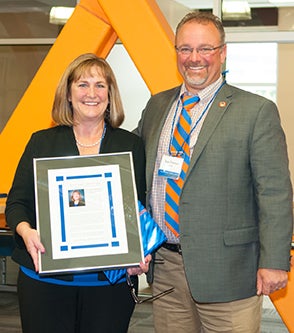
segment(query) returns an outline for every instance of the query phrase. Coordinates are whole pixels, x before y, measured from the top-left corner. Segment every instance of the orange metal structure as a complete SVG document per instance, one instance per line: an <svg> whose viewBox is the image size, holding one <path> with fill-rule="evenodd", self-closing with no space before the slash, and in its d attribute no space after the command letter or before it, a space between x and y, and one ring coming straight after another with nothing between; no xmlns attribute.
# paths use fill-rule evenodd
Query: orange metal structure
<svg viewBox="0 0 294 333"><path fill-rule="evenodd" d="M34 131L51 126L51 110L56 86L61 75L68 64L72 60L81 53L90 52L96 53L103 57L106 56L113 46L117 39L117 34L109 23L107 18L97 1L93 0L89 1L81 1L49 52L25 93L2 132L0 136L0 150L3 159L0 165L0 193L7 193L11 185L17 164L27 142L30 136Z"/></svg>
<svg viewBox="0 0 294 333"><path fill-rule="evenodd" d="M173 48L173 33L171 29L157 5L155 0L122 0L118 2L114 0L81 0L55 42L2 132L0 136L0 145L1 155L6 157L0 165L0 193L7 193L11 185L18 161L30 136L34 131L51 126L51 108L57 83L66 66L79 54L90 52L102 57L106 57L119 37L152 93L174 86L181 81L177 73Z"/></svg>
<svg viewBox="0 0 294 333"><path fill-rule="evenodd" d="M288 329L290 333L294 333L294 317L293 313L294 297L294 278L293 271L288 274L289 280L288 284L286 288L275 292L270 297L281 317ZM291 259L291 266L293 270L294 268L294 250L292 250L291 253L292 258Z"/></svg>

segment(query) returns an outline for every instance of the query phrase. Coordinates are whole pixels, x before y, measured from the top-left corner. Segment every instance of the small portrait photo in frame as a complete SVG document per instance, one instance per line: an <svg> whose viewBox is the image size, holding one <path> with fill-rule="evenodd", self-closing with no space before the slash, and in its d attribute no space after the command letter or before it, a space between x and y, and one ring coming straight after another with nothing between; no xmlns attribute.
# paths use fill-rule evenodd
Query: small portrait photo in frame
<svg viewBox="0 0 294 333"><path fill-rule="evenodd" d="M69 206L72 207L77 207L84 206L86 205L84 193L84 189L73 189L75 190L70 190L68 191L69 197Z"/></svg>

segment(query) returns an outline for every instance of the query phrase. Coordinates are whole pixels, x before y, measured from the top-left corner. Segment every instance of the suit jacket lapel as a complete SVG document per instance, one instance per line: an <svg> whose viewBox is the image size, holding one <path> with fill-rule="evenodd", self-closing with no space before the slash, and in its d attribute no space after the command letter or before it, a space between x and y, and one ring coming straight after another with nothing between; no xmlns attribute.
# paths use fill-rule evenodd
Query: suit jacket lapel
<svg viewBox="0 0 294 333"><path fill-rule="evenodd" d="M231 90L227 84L225 84L216 97L209 110L206 117L201 129L200 133L193 151L187 175L186 181L190 174L197 161L206 145L213 134L218 124L221 120L228 107L230 103L231 98L230 97L232 94Z"/></svg>
<svg viewBox="0 0 294 333"><path fill-rule="evenodd" d="M160 101L160 108L158 111L156 118L154 118L150 127L148 127L148 152L146 163L146 175L147 189L151 189L153 174L154 166L157 154L158 146L162 129L172 105L179 94L181 86L175 88L168 91ZM154 126L154 122L156 122L156 126Z"/></svg>

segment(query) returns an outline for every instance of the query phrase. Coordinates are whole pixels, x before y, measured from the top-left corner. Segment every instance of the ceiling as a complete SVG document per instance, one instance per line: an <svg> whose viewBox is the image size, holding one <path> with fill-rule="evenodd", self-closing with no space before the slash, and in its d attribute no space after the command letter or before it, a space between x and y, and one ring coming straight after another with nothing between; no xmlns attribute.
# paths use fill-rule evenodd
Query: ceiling
<svg viewBox="0 0 294 333"><path fill-rule="evenodd" d="M11 13L25 13L40 12L48 14L52 6L64 6L75 7L79 0L0 0L0 14ZM173 30L181 18L192 9L212 9L216 0L155 0L161 9ZM288 6L290 7L294 6L294 0L290 3L289 0L247 0L251 8L278 7ZM234 0L225 0L228 1L236 1Z"/></svg>
<svg viewBox="0 0 294 333"><path fill-rule="evenodd" d="M28 8L36 10L39 8L39 10L45 9L46 7L59 6L75 6L80 0L0 0L0 7L2 12L4 8L8 11L15 11L15 12L23 10L24 8ZM160 3L166 7L167 5L172 11L174 7L178 8L178 5L184 6L187 9L207 9L213 7L214 0L156 0ZM290 2L289 0L247 0L251 8L273 7L290 6L294 6L294 1Z"/></svg>
<svg viewBox="0 0 294 333"><path fill-rule="evenodd" d="M45 11L49 9L53 6L67 6L74 7L78 1L74 0L0 0L0 12L5 13L16 13L26 11Z"/></svg>
<svg viewBox="0 0 294 333"><path fill-rule="evenodd" d="M276 0L278 1L270 0L248 0L248 2L251 8L275 7L289 6L290 7L294 6L294 1L284 0ZM189 9L193 9L197 7L199 9L203 9L212 8L213 6L214 0L173 0L176 2L189 8Z"/></svg>
<svg viewBox="0 0 294 333"><path fill-rule="evenodd" d="M15 5L16 6L24 6L22 7L31 6L54 6L58 5L65 6L75 6L75 4L79 1L73 0L0 0L0 4L2 8L2 6L6 6L10 7Z"/></svg>

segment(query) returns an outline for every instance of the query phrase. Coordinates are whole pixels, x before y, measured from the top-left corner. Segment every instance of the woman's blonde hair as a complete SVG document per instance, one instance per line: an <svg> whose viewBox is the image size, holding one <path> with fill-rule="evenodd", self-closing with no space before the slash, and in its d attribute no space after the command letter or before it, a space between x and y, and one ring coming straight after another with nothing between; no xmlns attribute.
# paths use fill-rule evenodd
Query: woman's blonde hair
<svg viewBox="0 0 294 333"><path fill-rule="evenodd" d="M79 56L68 65L58 84L55 94L52 111L52 118L55 123L59 125L74 126L72 103L69 100L70 92L72 84L78 80L86 73L91 73L91 69L94 67L98 68L105 79L108 86L109 103L105 112L105 121L114 128L120 127L124 119L124 114L123 107L117 83L113 72L109 64L102 58L96 56L95 54L89 53Z"/></svg>

